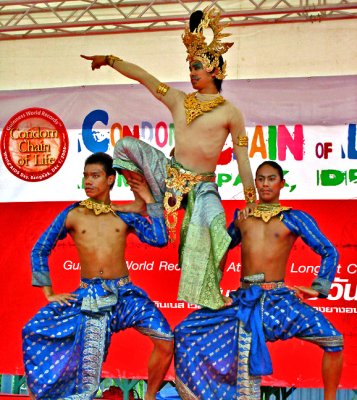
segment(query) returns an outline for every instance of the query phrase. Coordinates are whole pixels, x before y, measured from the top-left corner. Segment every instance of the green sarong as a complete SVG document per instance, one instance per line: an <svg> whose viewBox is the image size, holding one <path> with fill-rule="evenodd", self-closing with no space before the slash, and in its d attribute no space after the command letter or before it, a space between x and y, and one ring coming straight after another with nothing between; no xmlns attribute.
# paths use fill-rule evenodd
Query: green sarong
<svg viewBox="0 0 357 400"><path fill-rule="evenodd" d="M187 203L186 210L180 233L179 262L181 273L178 294L178 299L205 307L217 309L225 305L220 289L220 282L222 275L220 265L230 243L231 239L227 232L225 215L216 183L212 182L198 182L187 195ZM159 150L140 140L130 137L125 137L117 142L114 151L113 160L113 167L117 169L124 169L138 172L144 175L151 190L155 201L162 202L166 191L171 191L175 198L175 190L166 188L165 181L167 174L166 169L167 165L187 171L173 159L169 159Z"/></svg>

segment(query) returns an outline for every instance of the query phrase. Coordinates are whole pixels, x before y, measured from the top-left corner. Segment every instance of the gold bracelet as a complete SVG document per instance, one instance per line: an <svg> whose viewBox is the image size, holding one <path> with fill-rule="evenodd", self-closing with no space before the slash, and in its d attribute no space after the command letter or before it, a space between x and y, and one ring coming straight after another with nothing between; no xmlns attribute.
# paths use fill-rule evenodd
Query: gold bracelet
<svg viewBox="0 0 357 400"><path fill-rule="evenodd" d="M250 186L245 188L244 189L244 193L246 202L249 203L255 203L256 201L256 192L254 187Z"/></svg>
<svg viewBox="0 0 357 400"><path fill-rule="evenodd" d="M160 83L157 88L156 91L157 93L163 95L161 96L165 96L167 93L169 89L169 86L164 83Z"/></svg>
<svg viewBox="0 0 357 400"><path fill-rule="evenodd" d="M244 136L238 136L237 141L237 145L241 147L248 147L248 136L246 135Z"/></svg>
<svg viewBox="0 0 357 400"><path fill-rule="evenodd" d="M115 62L118 61L124 61L118 57L112 55L108 55L105 57L105 61L106 65L108 65L112 67L113 67Z"/></svg>

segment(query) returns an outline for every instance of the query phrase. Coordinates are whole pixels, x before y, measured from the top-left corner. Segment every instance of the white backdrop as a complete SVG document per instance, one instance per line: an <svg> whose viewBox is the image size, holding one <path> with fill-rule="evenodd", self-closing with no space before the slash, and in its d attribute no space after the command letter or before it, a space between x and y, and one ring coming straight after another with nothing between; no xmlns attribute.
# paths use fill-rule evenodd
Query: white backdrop
<svg viewBox="0 0 357 400"><path fill-rule="evenodd" d="M139 64L163 81L172 82L188 81L188 69L185 59L185 47L181 42L181 31L129 34L46 39L0 41L0 89L18 89L59 87L89 85L130 83L130 81L108 68L98 71L92 72L89 63L79 57L80 54L115 54L129 61ZM334 21L227 28L226 31L232 33L231 39L236 44L227 52L228 72L228 79L241 79L318 76L349 75L357 74L357 20Z"/></svg>
<svg viewBox="0 0 357 400"><path fill-rule="evenodd" d="M82 181L84 159L93 152L102 151L112 154L115 143L124 134L137 132L137 136L163 151L168 156L173 146L173 125L171 116L167 109L159 102L142 85L110 85L53 89L10 91L0 91L1 149L3 157L0 163L0 202L72 201L83 198ZM244 107L249 143L249 154L253 172L262 161L269 159L278 161L286 172L287 188L282 192L283 199L313 200L328 199L357 199L357 137L356 130L357 114L357 77L346 77L275 79L246 81L232 80L224 83L224 92L229 100ZM56 140L21 139L21 130L32 129L51 125L51 121L39 120L38 115L44 111L55 114L56 129L61 130L62 123L65 129L67 157L53 173L54 164L36 166L45 156L57 159ZM225 158L217 168L217 182L223 200L244 199L236 162L232 157L232 143L230 137L225 144ZM119 178L112 195L113 200L130 200L132 195ZM31 170L48 175L46 180L33 181ZM38 143L48 144L48 151L33 146ZM185 84L172 84L186 91L189 87Z"/></svg>

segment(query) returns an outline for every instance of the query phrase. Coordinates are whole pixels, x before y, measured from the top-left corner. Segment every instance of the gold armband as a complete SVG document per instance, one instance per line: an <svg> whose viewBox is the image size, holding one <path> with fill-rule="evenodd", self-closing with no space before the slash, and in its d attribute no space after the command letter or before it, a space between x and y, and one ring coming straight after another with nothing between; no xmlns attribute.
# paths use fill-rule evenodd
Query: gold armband
<svg viewBox="0 0 357 400"><path fill-rule="evenodd" d="M237 141L237 145L241 147L248 147L248 136L246 135L244 136L238 136Z"/></svg>
<svg viewBox="0 0 357 400"><path fill-rule="evenodd" d="M250 186L245 188L244 189L244 193L246 202L249 203L255 203L256 201L256 192L254 187Z"/></svg>
<svg viewBox="0 0 357 400"><path fill-rule="evenodd" d="M106 65L108 65L112 67L113 67L115 62L118 61L124 61L118 57L112 55L108 55L105 57L105 61Z"/></svg>
<svg viewBox="0 0 357 400"><path fill-rule="evenodd" d="M169 86L164 83L160 83L157 88L156 91L157 93L163 95L161 96L165 96L167 93L169 89Z"/></svg>

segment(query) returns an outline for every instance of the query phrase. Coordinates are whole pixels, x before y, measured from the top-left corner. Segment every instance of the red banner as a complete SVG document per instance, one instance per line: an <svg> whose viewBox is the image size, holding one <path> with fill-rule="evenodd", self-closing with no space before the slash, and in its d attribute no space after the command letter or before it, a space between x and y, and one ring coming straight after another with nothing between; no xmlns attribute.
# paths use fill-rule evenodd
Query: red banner
<svg viewBox="0 0 357 400"><path fill-rule="evenodd" d="M1 269L3 280L0 308L2 327L0 334L0 373L11 374L23 374L21 346L21 328L46 302L41 289L31 287L30 251L35 242L57 214L69 203L65 202L47 202L43 203L0 203L1 249ZM340 263L329 299L310 300L309 304L321 310L345 337L345 357L341 388L356 388L357 326L357 237L356 222L357 212L354 201L311 201L290 201L283 204L306 211L314 217L325 234L337 247L340 253ZM159 250L140 243L134 235L129 235L126 254L132 281L146 291L166 316L172 328L196 307L176 300L180 271L177 265L177 242ZM294 339L286 342L279 342L269 345L273 360L274 374L264 379L263 384L276 386L321 387L323 382L320 377L322 350L312 344ZM147 378L146 367L151 348L150 340L131 329L114 336L103 370L103 377ZM71 291L77 287L80 277L80 265L73 243L69 237L57 245L50 258L52 282L56 292ZM299 239L294 246L287 265L287 283L291 285L309 285L316 275L320 260L318 256ZM240 249L230 251L222 284L223 291L227 293L238 288L240 276ZM224 201L228 224L232 218L235 207L242 207L242 201ZM166 379L175 379L172 365Z"/></svg>

